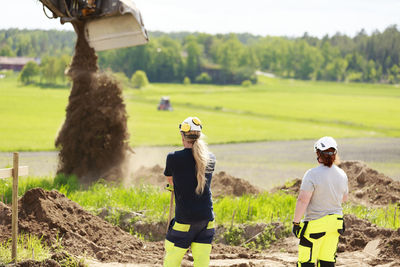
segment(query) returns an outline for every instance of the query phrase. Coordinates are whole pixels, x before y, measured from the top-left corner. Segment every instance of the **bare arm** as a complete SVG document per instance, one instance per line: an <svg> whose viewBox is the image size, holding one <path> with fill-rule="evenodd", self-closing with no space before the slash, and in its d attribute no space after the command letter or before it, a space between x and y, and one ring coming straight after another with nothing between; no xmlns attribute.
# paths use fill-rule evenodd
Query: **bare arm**
<svg viewBox="0 0 400 267"><path fill-rule="evenodd" d="M173 185L173 180L172 176L166 176L168 182L172 187Z"/></svg>
<svg viewBox="0 0 400 267"><path fill-rule="evenodd" d="M342 203L346 202L348 199L348 194L344 194L343 196Z"/></svg>
<svg viewBox="0 0 400 267"><path fill-rule="evenodd" d="M313 192L303 191L305 190L300 190L296 205L294 219L293 221L296 222L300 222L300 221L304 214L311 199Z"/></svg>

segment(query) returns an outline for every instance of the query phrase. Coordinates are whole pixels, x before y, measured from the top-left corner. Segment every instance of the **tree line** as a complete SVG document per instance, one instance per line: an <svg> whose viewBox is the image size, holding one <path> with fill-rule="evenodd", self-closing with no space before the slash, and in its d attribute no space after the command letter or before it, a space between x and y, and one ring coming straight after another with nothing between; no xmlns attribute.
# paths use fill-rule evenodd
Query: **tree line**
<svg viewBox="0 0 400 267"><path fill-rule="evenodd" d="M248 34L220 34L190 33L186 32L174 33L151 32L149 45L99 52L99 66L103 69L109 69L114 72L121 72L130 78L136 71L141 70L146 73L150 82L188 82L226 84L238 84L244 81L256 82L255 69L273 73L281 77L308 80L320 80L339 81L400 83L400 32L397 25L387 27L383 32L377 31L369 35L363 30L351 37L338 33L332 36L325 36L321 38L310 36L306 33L301 37L293 38L285 37L259 36ZM50 31L9 29L0 31L0 56L23 56L42 57L42 62L47 62L52 57L56 62L72 56L74 43L76 38L74 32L62 31Z"/></svg>

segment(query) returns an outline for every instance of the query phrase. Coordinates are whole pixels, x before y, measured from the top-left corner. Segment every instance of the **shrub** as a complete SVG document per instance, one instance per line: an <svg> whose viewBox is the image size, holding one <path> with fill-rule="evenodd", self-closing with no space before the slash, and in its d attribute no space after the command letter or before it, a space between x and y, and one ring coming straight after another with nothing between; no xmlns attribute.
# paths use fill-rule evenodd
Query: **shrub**
<svg viewBox="0 0 400 267"><path fill-rule="evenodd" d="M360 72L352 72L347 75L346 80L349 82L362 82L363 80L362 76L364 75Z"/></svg>
<svg viewBox="0 0 400 267"><path fill-rule="evenodd" d="M253 83L249 80L244 80L241 85L244 87L250 87L252 84Z"/></svg>
<svg viewBox="0 0 400 267"><path fill-rule="evenodd" d="M34 76L38 75L39 73L39 67L37 63L33 61L29 61L24 67L21 72L19 78L22 83L27 84L31 83Z"/></svg>
<svg viewBox="0 0 400 267"><path fill-rule="evenodd" d="M183 84L186 85L192 84L191 83L191 82L190 78L186 76L183 81Z"/></svg>
<svg viewBox="0 0 400 267"><path fill-rule="evenodd" d="M204 73L202 73L195 78L196 83L200 83L204 84L211 83L212 80L208 73L202 72Z"/></svg>
<svg viewBox="0 0 400 267"><path fill-rule="evenodd" d="M139 89L147 86L149 83L147 76L145 72L141 70L137 70L133 75L132 74L131 81L134 87L135 88Z"/></svg>

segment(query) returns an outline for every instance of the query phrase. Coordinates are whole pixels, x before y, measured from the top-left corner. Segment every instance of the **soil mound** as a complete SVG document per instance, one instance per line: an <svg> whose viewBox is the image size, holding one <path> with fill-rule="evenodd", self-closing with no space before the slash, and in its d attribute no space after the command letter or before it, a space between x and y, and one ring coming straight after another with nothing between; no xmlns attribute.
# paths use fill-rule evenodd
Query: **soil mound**
<svg viewBox="0 0 400 267"><path fill-rule="evenodd" d="M297 178L286 183L282 186L276 187L271 190L272 193L279 192L277 191L282 191L286 193L291 194L297 195L299 193L302 180Z"/></svg>
<svg viewBox="0 0 400 267"><path fill-rule="evenodd" d="M381 173L368 167L365 163L358 161L344 161L337 165L345 171L348 177L349 189L349 198L351 202L367 205L386 205L392 203L400 203L400 181L395 181ZM300 189L301 183L301 179L295 179L282 186L274 188L271 192L282 191L297 195Z"/></svg>
<svg viewBox="0 0 400 267"><path fill-rule="evenodd" d="M158 186L163 187L167 184L167 181L163 173L164 169L159 165L155 165L152 167L146 167L142 166L137 170L133 173L133 180L136 185L141 184L149 184Z"/></svg>
<svg viewBox="0 0 400 267"><path fill-rule="evenodd" d="M379 240L378 250L379 248L378 256L382 259L389 260L394 259L398 261L400 260L400 229L394 230L378 227L366 220L360 219L353 215L345 215L344 218L346 229L344 235L340 236L340 239L338 248L338 252L363 250L370 241L375 240Z"/></svg>
<svg viewBox="0 0 400 267"><path fill-rule="evenodd" d="M211 186L213 197L218 197L227 195L240 196L247 194L257 194L261 192L261 190L242 179L234 177L224 172L220 172L218 173L214 173L212 179ZM164 169L160 165L156 165L152 167L140 167L133 175L133 180L135 184L150 184L163 187L167 184L166 179L163 173Z"/></svg>
<svg viewBox="0 0 400 267"><path fill-rule="evenodd" d="M346 172L349 180L350 200L357 203L377 205L385 205L391 203L400 203L400 181L395 181L381 173L368 167L365 163L358 161L345 161L337 165Z"/></svg>
<svg viewBox="0 0 400 267"><path fill-rule="evenodd" d="M214 197L219 197L227 195L240 196L247 194L257 194L261 192L261 190L251 184L247 181L239 178L234 177L222 171L213 175L211 186L212 192Z"/></svg>
<svg viewBox="0 0 400 267"><path fill-rule="evenodd" d="M46 191L40 188L28 190L25 194L19 201L19 228L20 232L27 232L40 236L50 245L60 245L71 254L76 256L85 255L104 262L132 262L139 263L156 264L162 262L163 249L162 244L143 242L117 227L113 226L100 218L85 211L81 206L65 197L64 195L56 191ZM11 208L0 202L0 242L7 240L11 237Z"/></svg>
<svg viewBox="0 0 400 267"><path fill-rule="evenodd" d="M128 142L129 136L127 129L127 115L125 105L123 101L121 86L112 78L104 73L98 73L96 52L89 46L84 35L84 22L74 22L74 27L78 36L75 48L75 53L68 74L71 78L73 83L66 112L66 118L55 142L56 147L60 148L58 173L73 174L77 175L82 182L87 183L102 178L109 180L116 180L122 178L124 173L123 163L129 150Z"/></svg>

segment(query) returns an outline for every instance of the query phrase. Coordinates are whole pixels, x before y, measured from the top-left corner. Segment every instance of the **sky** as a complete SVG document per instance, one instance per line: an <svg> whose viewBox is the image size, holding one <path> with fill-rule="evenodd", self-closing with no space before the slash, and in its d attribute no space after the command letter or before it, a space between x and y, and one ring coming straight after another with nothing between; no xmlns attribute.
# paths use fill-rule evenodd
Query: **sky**
<svg viewBox="0 0 400 267"><path fill-rule="evenodd" d="M363 28L369 34L376 30L382 31L390 25L397 24L400 28L400 0L247 0L243 1L233 0L205 0L201 1L189 0L135 0L135 4L140 9L147 30L152 31L177 32L181 31L215 33L249 33L257 35L285 36L294 37L302 36L306 32L312 36L322 37L327 34L331 36L338 32L354 37ZM68 23L62 26L58 19L49 20L43 13L42 6L38 0L0 0L3 4L0 10L0 29L16 28L23 29L47 29L72 30L72 26Z"/></svg>

